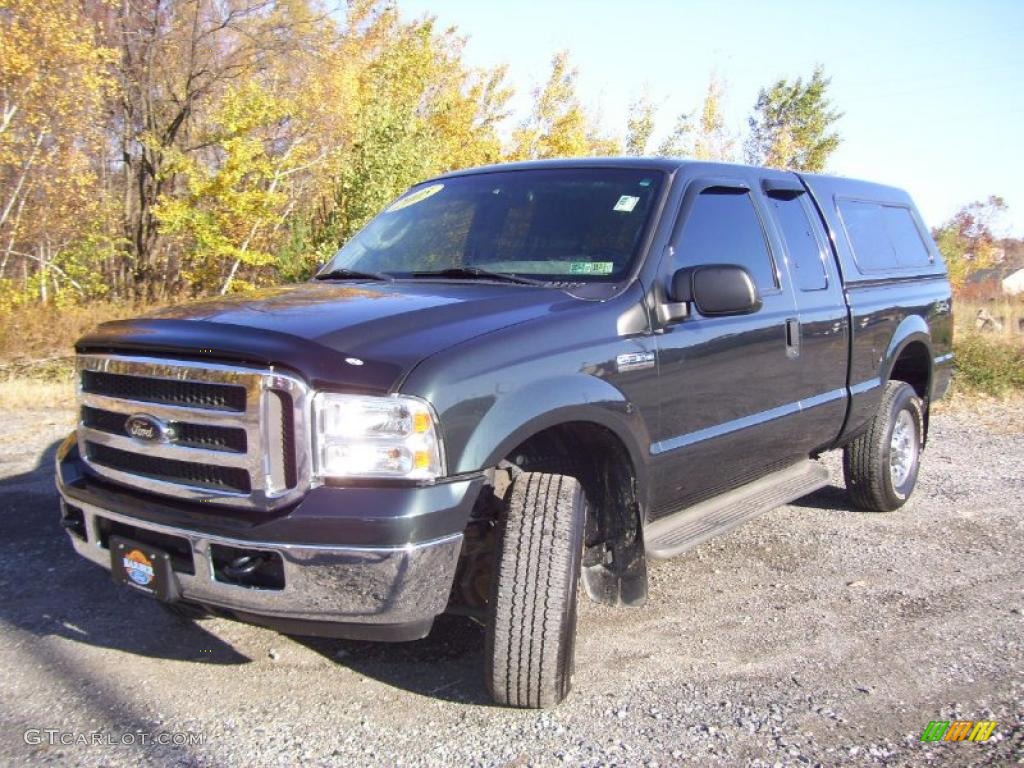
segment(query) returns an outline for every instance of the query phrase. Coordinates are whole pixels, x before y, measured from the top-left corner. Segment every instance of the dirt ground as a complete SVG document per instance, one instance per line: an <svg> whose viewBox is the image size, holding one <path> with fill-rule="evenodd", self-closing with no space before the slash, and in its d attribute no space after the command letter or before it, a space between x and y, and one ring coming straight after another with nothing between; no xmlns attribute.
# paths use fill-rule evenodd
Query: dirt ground
<svg viewBox="0 0 1024 768"><path fill-rule="evenodd" d="M219 618L191 624L167 615L153 602L114 586L106 572L75 557L59 526L51 469L53 450L71 422L71 410L3 409L0 418L0 763L15 765L511 765L1024 765L1024 436L1020 408L989 403L979 407L947 407L935 415L917 493L905 508L888 516L850 512L834 456L826 456L835 484L651 570L651 599L643 609L614 609L583 604L574 692L562 706L543 713L491 707L481 685L483 633L465 620L441 620L430 638L404 646L293 638ZM930 720L997 720L993 736L985 743L922 743L919 737ZM190 733L203 743L154 744L155 739L188 740Z"/></svg>

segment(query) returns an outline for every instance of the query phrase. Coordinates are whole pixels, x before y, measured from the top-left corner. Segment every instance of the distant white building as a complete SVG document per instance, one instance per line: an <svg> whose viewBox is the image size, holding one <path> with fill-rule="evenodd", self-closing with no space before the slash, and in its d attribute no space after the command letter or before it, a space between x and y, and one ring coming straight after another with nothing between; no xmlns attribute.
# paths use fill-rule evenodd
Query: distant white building
<svg viewBox="0 0 1024 768"><path fill-rule="evenodd" d="M1004 293L1011 295L1018 295L1024 293L1024 267L1012 273L1002 280L1002 289Z"/></svg>

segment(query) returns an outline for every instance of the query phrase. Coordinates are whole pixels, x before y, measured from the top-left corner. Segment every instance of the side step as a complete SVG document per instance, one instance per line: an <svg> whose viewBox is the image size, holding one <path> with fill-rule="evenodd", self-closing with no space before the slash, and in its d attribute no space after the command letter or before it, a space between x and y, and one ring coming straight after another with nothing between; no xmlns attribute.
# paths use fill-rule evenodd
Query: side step
<svg viewBox="0 0 1024 768"><path fill-rule="evenodd" d="M714 536L725 532L762 513L795 500L829 484L830 477L827 469L817 461L806 460L761 478L753 482L648 524L644 532L647 555L660 559L666 559L690 549Z"/></svg>

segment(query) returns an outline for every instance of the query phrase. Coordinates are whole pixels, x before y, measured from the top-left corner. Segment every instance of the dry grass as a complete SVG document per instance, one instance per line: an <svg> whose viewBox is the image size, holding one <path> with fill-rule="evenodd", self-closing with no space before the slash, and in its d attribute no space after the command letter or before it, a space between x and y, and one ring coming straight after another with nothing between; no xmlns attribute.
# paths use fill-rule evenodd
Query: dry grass
<svg viewBox="0 0 1024 768"><path fill-rule="evenodd" d="M0 381L0 413L19 411L71 409L75 403L75 396L73 384L70 377L65 382L43 381L30 378L17 378Z"/></svg>
<svg viewBox="0 0 1024 768"><path fill-rule="evenodd" d="M954 299L954 309L957 333L974 333L977 329L978 312L985 311L998 323L999 329L981 331L986 335L1024 343L1024 298L1002 295L986 299Z"/></svg>
<svg viewBox="0 0 1024 768"><path fill-rule="evenodd" d="M134 316L150 308L125 302L120 304L108 303L58 308L51 306L28 306L0 314L0 414L23 410L71 409L74 403L72 358L74 341L102 322Z"/></svg>
<svg viewBox="0 0 1024 768"><path fill-rule="evenodd" d="M97 303L84 306L56 307L52 306L30 305L0 314L0 371L6 370L10 374L17 374L21 372L20 368L31 362L44 361L71 355L75 340L102 322L136 316L155 307L124 302L120 303Z"/></svg>

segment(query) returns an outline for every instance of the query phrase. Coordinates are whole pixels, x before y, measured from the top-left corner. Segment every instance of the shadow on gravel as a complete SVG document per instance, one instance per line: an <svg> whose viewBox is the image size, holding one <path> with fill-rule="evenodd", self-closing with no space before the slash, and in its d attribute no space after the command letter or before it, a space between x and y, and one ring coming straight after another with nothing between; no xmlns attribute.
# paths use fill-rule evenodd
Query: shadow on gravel
<svg viewBox="0 0 1024 768"><path fill-rule="evenodd" d="M52 474L56 453L61 441L57 440L45 449L40 455L32 469L25 473L0 478L0 510L9 502L7 496L12 488L33 485L41 487L46 483L52 483L53 478ZM52 491L55 499L56 492Z"/></svg>
<svg viewBox="0 0 1024 768"><path fill-rule="evenodd" d="M465 617L443 615L437 619L429 636L419 641L403 643L378 643L298 636L292 639L331 660L365 676L404 690L437 699L459 703L494 706L483 685L483 662L484 630L480 625Z"/></svg>
<svg viewBox="0 0 1024 768"><path fill-rule="evenodd" d="M789 506L855 514L850 498L844 486L828 485L806 496L791 502Z"/></svg>
<svg viewBox="0 0 1024 768"><path fill-rule="evenodd" d="M243 664L251 660L202 628L166 613L155 601L116 586L106 571L76 556L59 522L58 497L53 484L53 462L59 440L44 450L31 471L0 480L0 591L6 596L0 602L0 622L40 638L55 636L81 643L149 657L217 664ZM22 643L23 652L41 653L37 644Z"/></svg>

